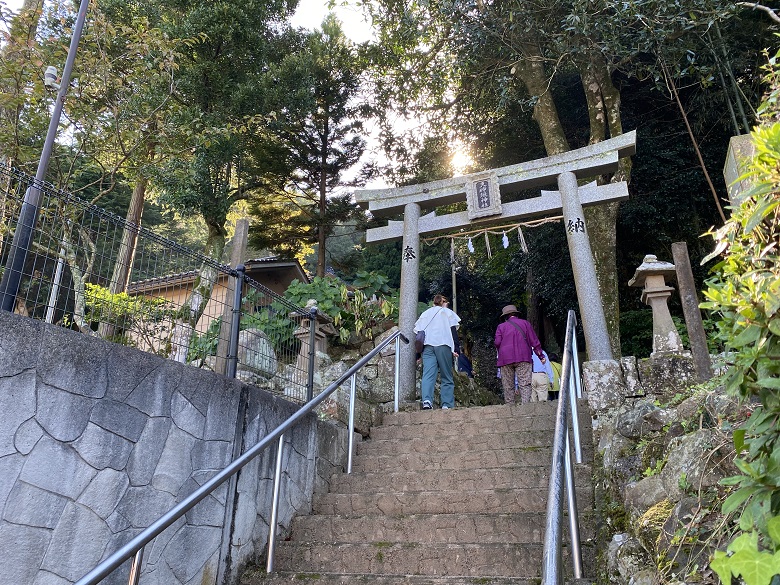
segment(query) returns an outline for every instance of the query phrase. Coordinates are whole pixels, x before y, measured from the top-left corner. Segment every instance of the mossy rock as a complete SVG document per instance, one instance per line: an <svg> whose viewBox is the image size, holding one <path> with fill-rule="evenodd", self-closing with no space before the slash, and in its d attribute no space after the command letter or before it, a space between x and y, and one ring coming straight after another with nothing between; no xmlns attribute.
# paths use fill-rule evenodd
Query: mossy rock
<svg viewBox="0 0 780 585"><path fill-rule="evenodd" d="M643 472L648 469L655 470L665 458L666 446L665 436L655 436L646 443L640 452L641 468Z"/></svg>
<svg viewBox="0 0 780 585"><path fill-rule="evenodd" d="M664 526L675 508L675 504L668 500L662 500L648 509L635 523L634 528L634 532L644 549L653 555L657 552L658 541L663 531Z"/></svg>
<svg viewBox="0 0 780 585"><path fill-rule="evenodd" d="M477 384L474 378L469 378L458 373L454 373L455 391L455 400L457 405L462 407L473 406L484 406L498 404L503 402L496 393Z"/></svg>

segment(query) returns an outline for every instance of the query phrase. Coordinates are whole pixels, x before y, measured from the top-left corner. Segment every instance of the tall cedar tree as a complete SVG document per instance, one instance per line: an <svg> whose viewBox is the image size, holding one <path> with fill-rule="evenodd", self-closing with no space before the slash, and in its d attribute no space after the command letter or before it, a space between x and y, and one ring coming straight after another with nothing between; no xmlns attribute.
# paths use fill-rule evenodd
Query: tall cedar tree
<svg viewBox="0 0 780 585"><path fill-rule="evenodd" d="M337 188L361 184L365 176L358 172L357 179L345 180L345 173L356 165L366 149L362 121L369 113L361 99L361 82L362 64L356 48L345 36L336 18L329 14L321 29L306 35L301 49L286 56L278 63L270 66L270 84L263 89L274 102L279 113L269 127L282 149L278 153L294 171L287 182L267 190L264 197L254 200L252 206L253 222L250 232L250 243L259 248L268 248L285 255L301 255L305 245L317 244L317 276L324 276L327 262L326 240L337 225L347 222L360 222L362 215L352 202L349 194L335 194Z"/></svg>

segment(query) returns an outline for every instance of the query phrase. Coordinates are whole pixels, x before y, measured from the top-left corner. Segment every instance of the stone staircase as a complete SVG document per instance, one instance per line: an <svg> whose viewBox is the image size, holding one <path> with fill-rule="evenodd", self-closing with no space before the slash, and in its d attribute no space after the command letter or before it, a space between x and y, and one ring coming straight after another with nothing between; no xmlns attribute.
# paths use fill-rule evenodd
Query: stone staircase
<svg viewBox="0 0 780 585"><path fill-rule="evenodd" d="M351 473L333 476L329 493L315 496L312 515L294 518L288 539L277 542L273 575L245 573L242 585L267 585L312 579L323 585L371 583L382 585L539 584L541 570L547 494L556 401L515 406L494 406L447 410L403 412L385 416L384 425L371 429L371 439L359 444ZM593 563L587 541L593 537L593 493L590 468L592 449L590 416L585 402L580 403L585 464L576 466L575 477L586 576L594 576ZM564 542L564 570L571 572ZM568 540L566 520L563 528Z"/></svg>

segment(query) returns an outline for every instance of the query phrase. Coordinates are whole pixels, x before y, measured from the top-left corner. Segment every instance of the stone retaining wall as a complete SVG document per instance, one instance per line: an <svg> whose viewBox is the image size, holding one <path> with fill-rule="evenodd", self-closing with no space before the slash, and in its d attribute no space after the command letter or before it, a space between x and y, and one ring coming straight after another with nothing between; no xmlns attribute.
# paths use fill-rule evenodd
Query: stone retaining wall
<svg viewBox="0 0 780 585"><path fill-rule="evenodd" d="M0 311L0 551L0 585L61 585L73 583L281 423L298 407L261 390L215 374L30 319ZM239 569L267 543L275 450L271 448L145 547L143 585L236 584ZM332 472L346 464L347 431L309 416L289 433L283 464L282 503L278 514L283 531L295 512L308 513L313 491L324 489ZM103 583L127 583L128 568L123 565Z"/></svg>

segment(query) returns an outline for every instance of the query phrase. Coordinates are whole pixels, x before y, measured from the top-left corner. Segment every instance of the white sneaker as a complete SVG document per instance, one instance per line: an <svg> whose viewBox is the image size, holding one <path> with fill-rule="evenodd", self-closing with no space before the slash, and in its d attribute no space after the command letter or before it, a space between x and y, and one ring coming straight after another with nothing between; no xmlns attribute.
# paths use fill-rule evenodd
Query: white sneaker
<svg viewBox="0 0 780 585"><path fill-rule="evenodd" d="M450 409L450 407L446 405L442 406L442 409Z"/></svg>

